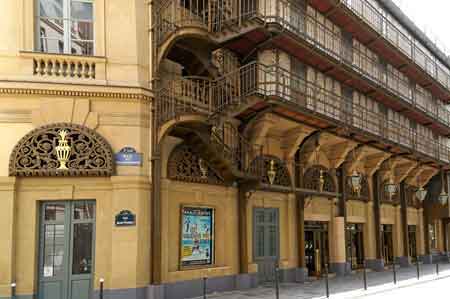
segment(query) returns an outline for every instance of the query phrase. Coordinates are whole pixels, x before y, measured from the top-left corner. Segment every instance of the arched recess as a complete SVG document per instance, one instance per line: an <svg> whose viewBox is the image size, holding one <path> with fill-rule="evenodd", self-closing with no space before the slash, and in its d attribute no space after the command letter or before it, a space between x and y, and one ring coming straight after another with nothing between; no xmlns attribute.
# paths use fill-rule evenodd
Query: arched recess
<svg viewBox="0 0 450 299"><path fill-rule="evenodd" d="M182 142L173 149L167 161L167 176L169 179L187 182L196 183L223 185L225 180L210 166L208 162L200 158L187 143Z"/></svg>
<svg viewBox="0 0 450 299"><path fill-rule="evenodd" d="M185 114L187 115L182 115L167 121L165 123L158 127L157 136L157 140L159 144L162 141L164 137L168 135L176 128L184 125L195 126L201 126L205 127L208 126L207 122L208 118L204 115L198 114Z"/></svg>
<svg viewBox="0 0 450 299"><path fill-rule="evenodd" d="M272 155L263 155L255 158L252 162L250 167L256 167L260 166L262 168L260 173L262 174L261 181L265 184L270 184L268 176L268 172L271 168L271 161L273 161L273 169L275 172L275 177L273 183L273 185L283 186L290 187L292 183L290 174L288 169L284 161L277 157Z"/></svg>
<svg viewBox="0 0 450 299"><path fill-rule="evenodd" d="M217 47L211 39L208 31L202 28L189 27L187 28L181 28L167 38L163 43L158 46L158 54L156 64L157 70L159 70L163 62L166 58L181 64L188 70L192 70L194 65L201 65L208 74L212 76L217 76L217 72L210 63L209 56L210 52ZM205 75L197 73L190 71L190 75ZM187 62L191 63L191 65L184 65ZM195 48L191 47L195 44Z"/></svg>
<svg viewBox="0 0 450 299"><path fill-rule="evenodd" d="M9 167L9 176L111 176L113 173L113 154L110 146L105 139L93 130L83 126L69 123L56 123L36 128L23 137L15 146L10 156ZM64 150L67 154L66 169L61 169L61 154L57 155L58 147L65 146ZM64 131L64 138L60 133Z"/></svg>
<svg viewBox="0 0 450 299"><path fill-rule="evenodd" d="M313 190L320 191L320 175L322 171L322 175L324 182L322 191L329 192L336 192L336 183L334 179L332 174L330 173L328 169L321 165L313 165L306 170L304 174L303 188Z"/></svg>

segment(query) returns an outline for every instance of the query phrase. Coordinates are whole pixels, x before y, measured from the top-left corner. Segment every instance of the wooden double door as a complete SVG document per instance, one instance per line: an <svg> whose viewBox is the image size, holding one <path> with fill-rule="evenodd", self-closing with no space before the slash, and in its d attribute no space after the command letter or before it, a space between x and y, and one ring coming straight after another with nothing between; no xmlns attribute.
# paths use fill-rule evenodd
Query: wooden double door
<svg viewBox="0 0 450 299"><path fill-rule="evenodd" d="M40 214L39 259L39 299L92 299L92 283L94 267L95 212L95 201L73 201L67 202L56 201L42 203Z"/></svg>

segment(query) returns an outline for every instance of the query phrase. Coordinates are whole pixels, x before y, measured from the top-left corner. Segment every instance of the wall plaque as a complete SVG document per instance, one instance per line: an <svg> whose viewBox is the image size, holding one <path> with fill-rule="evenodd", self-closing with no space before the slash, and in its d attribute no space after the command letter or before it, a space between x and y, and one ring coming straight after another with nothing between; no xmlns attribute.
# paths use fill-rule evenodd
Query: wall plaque
<svg viewBox="0 0 450 299"><path fill-rule="evenodd" d="M131 211L127 210L121 210L115 217L115 225L118 226L132 226L136 224L136 216Z"/></svg>
<svg viewBox="0 0 450 299"><path fill-rule="evenodd" d="M131 166L141 166L142 164L142 154L137 152L134 148L130 147L123 147L119 152L115 154L115 157L116 165Z"/></svg>

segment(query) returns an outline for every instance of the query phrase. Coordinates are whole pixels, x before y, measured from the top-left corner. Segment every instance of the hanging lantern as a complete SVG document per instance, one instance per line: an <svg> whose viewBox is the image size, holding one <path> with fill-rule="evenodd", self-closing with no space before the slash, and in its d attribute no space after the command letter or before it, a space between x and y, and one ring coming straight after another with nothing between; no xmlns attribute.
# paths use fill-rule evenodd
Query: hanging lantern
<svg viewBox="0 0 450 299"><path fill-rule="evenodd" d="M415 194L417 199L422 202L425 198L427 194L427 189L426 191L423 187L419 187Z"/></svg>
<svg viewBox="0 0 450 299"><path fill-rule="evenodd" d="M269 181L270 184L272 185L274 182L276 175L275 165L275 161L273 160L272 159L269 163L269 169L267 171L267 177Z"/></svg>
<svg viewBox="0 0 450 299"><path fill-rule="evenodd" d="M350 177L350 181L351 187L353 192L359 196L360 194L361 189L361 185L362 177L355 169Z"/></svg>
<svg viewBox="0 0 450 299"><path fill-rule="evenodd" d="M391 177L387 183L385 185L385 191L391 200L395 194L397 190L397 186L394 183L392 177Z"/></svg>
<svg viewBox="0 0 450 299"><path fill-rule="evenodd" d="M446 192L443 189L439 196L439 202L443 205L445 205L446 204L448 200L448 196Z"/></svg>

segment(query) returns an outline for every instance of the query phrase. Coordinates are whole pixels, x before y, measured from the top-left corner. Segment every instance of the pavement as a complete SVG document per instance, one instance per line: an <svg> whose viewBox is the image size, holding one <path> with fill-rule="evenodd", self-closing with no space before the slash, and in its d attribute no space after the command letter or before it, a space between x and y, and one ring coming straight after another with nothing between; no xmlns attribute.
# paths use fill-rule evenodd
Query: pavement
<svg viewBox="0 0 450 299"><path fill-rule="evenodd" d="M436 274L436 265L420 265L420 280L417 279L417 271L415 266L405 267L401 268L397 266L396 276L397 282L395 285L393 281L394 274L392 268L382 272L367 272L367 283L368 289L364 291L363 273L362 271L339 277L329 278L329 284L330 298L342 299L351 298L368 298L372 299L377 298L389 299L408 298L426 298L431 295L435 298L450 298L450 294L448 292L450 284L450 264L439 264L439 275ZM326 298L326 284L325 279L301 283L292 283L280 284L279 299L313 299ZM207 296L208 299L277 299L274 284L268 284L257 288L241 291L235 291L223 293L214 293Z"/></svg>

